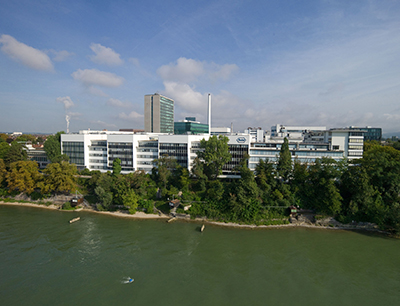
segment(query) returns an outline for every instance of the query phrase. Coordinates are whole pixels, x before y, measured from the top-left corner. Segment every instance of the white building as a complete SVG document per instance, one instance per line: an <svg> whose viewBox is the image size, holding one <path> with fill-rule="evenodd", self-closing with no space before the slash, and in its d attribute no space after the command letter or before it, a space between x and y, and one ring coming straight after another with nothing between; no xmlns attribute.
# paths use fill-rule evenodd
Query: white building
<svg viewBox="0 0 400 306"><path fill-rule="evenodd" d="M75 163L79 169L99 170L103 172L111 170L114 159L119 158L121 162L122 172L127 173L138 170L142 170L146 172L151 172L154 160L166 155L175 158L180 165L191 170L197 152L200 148L200 142L203 138L207 140L211 136L207 134L193 135L182 135L147 133L120 132L114 131L80 131L79 134L61 134L62 153L68 155L71 163ZM253 171L260 160L266 160L277 162L284 138L288 138L292 159L312 163L318 158L327 157L339 160L344 158L353 159L361 158L363 153L363 131L344 129L334 129L328 130L324 127L286 127L280 126L269 134L261 129L249 130L245 133L232 133L224 134L229 140L228 145L233 159L222 168L225 175L229 175L245 156L249 156L248 166Z"/></svg>

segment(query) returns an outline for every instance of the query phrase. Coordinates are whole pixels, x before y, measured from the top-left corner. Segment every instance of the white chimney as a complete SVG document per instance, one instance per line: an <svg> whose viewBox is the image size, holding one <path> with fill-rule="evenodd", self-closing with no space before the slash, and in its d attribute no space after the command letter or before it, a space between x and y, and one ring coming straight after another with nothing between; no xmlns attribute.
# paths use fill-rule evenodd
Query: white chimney
<svg viewBox="0 0 400 306"><path fill-rule="evenodd" d="M209 136L211 133L211 94L208 94L208 122L209 132Z"/></svg>

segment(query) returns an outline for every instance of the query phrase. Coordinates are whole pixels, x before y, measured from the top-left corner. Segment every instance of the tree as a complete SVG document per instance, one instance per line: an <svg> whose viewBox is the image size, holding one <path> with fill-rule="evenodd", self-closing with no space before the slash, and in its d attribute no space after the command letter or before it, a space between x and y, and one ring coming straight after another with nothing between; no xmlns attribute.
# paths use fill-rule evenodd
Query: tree
<svg viewBox="0 0 400 306"><path fill-rule="evenodd" d="M152 172L152 176L153 180L157 183L159 187L161 187L166 190L168 182L172 174L172 172L176 170L178 166L176 159L170 157L166 155L154 161L155 166L153 167Z"/></svg>
<svg viewBox="0 0 400 306"><path fill-rule="evenodd" d="M7 172L6 169L5 164L3 160L4 159L0 159L0 188L2 183L5 180Z"/></svg>
<svg viewBox="0 0 400 306"><path fill-rule="evenodd" d="M135 190L129 189L127 193L123 196L123 200L124 206L128 208L130 213L133 214L135 214L138 206L138 202L139 198L134 191Z"/></svg>
<svg viewBox="0 0 400 306"><path fill-rule="evenodd" d="M323 213L330 215L335 215L341 212L341 204L342 198L337 187L335 182L339 180L341 172L337 162L335 160L328 158L323 158L319 159L316 159L315 163L309 167L309 171L308 182L311 186L307 195L308 208L314 208Z"/></svg>
<svg viewBox="0 0 400 306"><path fill-rule="evenodd" d="M212 135L208 140L202 139L200 142L200 146L203 150L197 152L198 157L204 162L204 172L209 179L217 179L218 175L222 174L222 170L223 166L231 160L231 155L229 152L229 148L228 143L229 139L225 136L221 135Z"/></svg>
<svg viewBox="0 0 400 306"><path fill-rule="evenodd" d="M97 197L101 204L101 207L98 206L99 209L109 209L113 199L113 196L111 192L107 191L104 190L101 186L97 186L95 189L95 193Z"/></svg>
<svg viewBox="0 0 400 306"><path fill-rule="evenodd" d="M59 132L55 135L52 135L48 137L44 144L44 149L46 153L49 160L53 163L57 163L63 161L68 161L68 156L64 155L66 154L61 154L61 134L64 134L64 132Z"/></svg>
<svg viewBox="0 0 400 306"><path fill-rule="evenodd" d="M69 192L76 188L76 178L75 176L77 172L76 165L67 163L66 161L62 161L59 163L52 163L48 165L43 171L44 175L43 180L40 184L43 193L54 192L60 193L65 192Z"/></svg>
<svg viewBox="0 0 400 306"><path fill-rule="evenodd" d="M39 179L40 175L38 171L38 166L36 162L32 161L18 161L10 164L9 171L6 175L6 180L8 184L9 189L10 193L13 190L17 190L21 192L25 192L29 194L32 193L37 186Z"/></svg>
<svg viewBox="0 0 400 306"><path fill-rule="evenodd" d="M8 167L11 163L13 163L19 161L26 161L28 158L26 150L24 145L15 141L11 143L11 145L4 158L4 161Z"/></svg>
<svg viewBox="0 0 400 306"><path fill-rule="evenodd" d="M341 194L343 198L343 213L347 220L348 221L353 220L367 222L371 222L382 225L384 220L386 211L382 201L382 199L378 191L371 185L370 180L366 171L361 165L355 165L350 167L343 173L341 181Z"/></svg>
<svg viewBox="0 0 400 306"><path fill-rule="evenodd" d="M112 191L113 195L113 202L117 205L124 205L124 196L128 193L129 189L128 181L127 181L125 176L121 175L116 178L114 178L113 183Z"/></svg>
<svg viewBox="0 0 400 306"><path fill-rule="evenodd" d="M285 182L288 179L292 170L292 166L291 153L289 149L288 139L285 137L280 151L278 163L277 168L279 174Z"/></svg>
<svg viewBox="0 0 400 306"><path fill-rule="evenodd" d="M386 205L390 205L394 203L400 203L400 151L397 150L389 146L375 146L364 153L361 163L365 169L370 179L371 184L379 191L382 196L383 200Z"/></svg>
<svg viewBox="0 0 400 306"><path fill-rule="evenodd" d="M2 133L0 133L0 142L4 142L2 141L6 142L8 138L8 136L6 134Z"/></svg>
<svg viewBox="0 0 400 306"><path fill-rule="evenodd" d="M113 167L113 171L112 173L113 177L117 177L121 172L122 167L121 166L121 160L118 158L117 158L113 160L113 164L112 169Z"/></svg>
<svg viewBox="0 0 400 306"><path fill-rule="evenodd" d="M10 145L7 142L3 141L5 142L0 142L0 159L3 159L4 160L7 155L7 154L10 149Z"/></svg>

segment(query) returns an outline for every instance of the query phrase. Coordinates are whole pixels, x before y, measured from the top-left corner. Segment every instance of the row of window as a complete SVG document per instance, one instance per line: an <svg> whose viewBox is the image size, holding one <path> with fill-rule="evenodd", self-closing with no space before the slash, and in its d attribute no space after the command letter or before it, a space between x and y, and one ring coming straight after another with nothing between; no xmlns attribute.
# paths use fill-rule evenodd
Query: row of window
<svg viewBox="0 0 400 306"><path fill-rule="evenodd" d="M349 141L349 143L363 143L363 139L358 139L350 138Z"/></svg>

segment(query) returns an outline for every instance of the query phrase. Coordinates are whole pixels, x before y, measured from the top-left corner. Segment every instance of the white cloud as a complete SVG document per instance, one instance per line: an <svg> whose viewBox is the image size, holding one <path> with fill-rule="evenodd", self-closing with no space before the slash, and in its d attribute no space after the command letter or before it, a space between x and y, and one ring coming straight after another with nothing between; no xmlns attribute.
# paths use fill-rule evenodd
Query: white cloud
<svg viewBox="0 0 400 306"><path fill-rule="evenodd" d="M128 102L123 102L117 99L111 98L106 102L107 105L115 107L122 107L127 108L125 107L129 107L132 105Z"/></svg>
<svg viewBox="0 0 400 306"><path fill-rule="evenodd" d="M199 61L192 59L188 59L181 56L176 62L161 66L157 71L158 75L165 81L170 81L186 83L190 83L196 81L201 78L208 80L214 81L221 80L225 81L229 79L233 74L239 71L238 65L234 64L230 64L220 65L213 62Z"/></svg>
<svg viewBox="0 0 400 306"><path fill-rule="evenodd" d="M66 51L67 50L57 51L56 51L52 49L48 51L54 55L53 58L54 61L59 62L65 61L69 58L74 55L74 53Z"/></svg>
<svg viewBox="0 0 400 306"><path fill-rule="evenodd" d="M56 101L64 104L64 109L66 110L74 106L74 104L70 97L68 96L64 97L58 97L56 100Z"/></svg>
<svg viewBox="0 0 400 306"><path fill-rule="evenodd" d="M187 59L182 57L177 60L176 64L172 63L165 65L161 66L157 71L163 80L173 81L190 82L196 80L198 76L203 75L204 73L203 63L192 59Z"/></svg>
<svg viewBox="0 0 400 306"><path fill-rule="evenodd" d="M138 113L134 111L132 111L132 112L128 114L124 113L120 113L118 116L119 119L125 120L129 120L140 119L144 118L144 115Z"/></svg>
<svg viewBox="0 0 400 306"><path fill-rule="evenodd" d="M19 62L28 67L36 70L53 71L53 64L47 54L39 50L18 41L14 38L12 36L3 34L0 38L0 43L4 44L1 48L2 51L16 61Z"/></svg>
<svg viewBox="0 0 400 306"><path fill-rule="evenodd" d="M187 84L175 82L164 82L165 90L163 93L168 97L174 98L175 103L184 110L189 112L198 113L203 111L204 107L207 107L208 103L208 99L207 94L202 94Z"/></svg>
<svg viewBox="0 0 400 306"><path fill-rule="evenodd" d="M87 69L83 70L79 69L73 73L72 72L72 77L76 80L80 81L87 86L96 85L106 87L118 87L122 85L125 79L113 73L108 72L100 71L96 69Z"/></svg>
<svg viewBox="0 0 400 306"><path fill-rule="evenodd" d="M110 48L102 46L101 44L96 44L92 43L90 47L91 49L96 55L90 56L90 59L94 62L100 64L104 64L110 66L115 66L120 65L124 62L123 61L120 57L120 55Z"/></svg>

